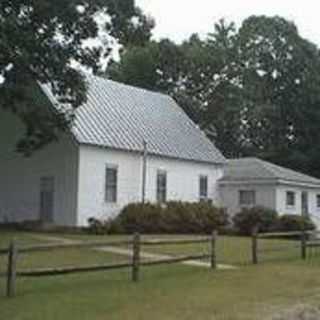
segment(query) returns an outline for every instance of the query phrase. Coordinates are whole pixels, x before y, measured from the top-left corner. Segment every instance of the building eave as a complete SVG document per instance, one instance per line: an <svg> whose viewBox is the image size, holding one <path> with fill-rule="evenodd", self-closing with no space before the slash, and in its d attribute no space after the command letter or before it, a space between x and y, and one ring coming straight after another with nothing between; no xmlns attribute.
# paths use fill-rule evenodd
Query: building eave
<svg viewBox="0 0 320 320"><path fill-rule="evenodd" d="M285 185L301 187L308 188L320 189L320 182L319 184L306 182L294 181L290 180L286 180L282 179L282 180L279 179L277 183L277 184L281 185Z"/></svg>
<svg viewBox="0 0 320 320"><path fill-rule="evenodd" d="M273 185L275 186L280 185L284 185L307 188L320 189L320 184L298 181L279 179L272 179L274 178L266 179L253 178L251 179L244 179L226 180L222 179L218 181L218 182L220 186L235 185L248 185L252 184L261 185Z"/></svg>
<svg viewBox="0 0 320 320"><path fill-rule="evenodd" d="M276 185L277 183L277 179L269 178L271 179L260 179L256 178L248 179L242 179L226 180L222 178L218 182L220 186L229 185L248 185L252 184L265 185Z"/></svg>
<svg viewBox="0 0 320 320"><path fill-rule="evenodd" d="M160 154L152 152L148 152L148 155L151 156L166 159L179 161L188 162L199 163L203 164L219 166L223 167L228 164L225 162L216 162L212 161L212 162L201 160L188 158L176 157L168 155ZM133 154L142 155L144 151L140 150L135 150L129 149L131 150L120 148L116 148L108 146L90 143L80 142L77 143L81 146L93 147L106 150L122 152Z"/></svg>

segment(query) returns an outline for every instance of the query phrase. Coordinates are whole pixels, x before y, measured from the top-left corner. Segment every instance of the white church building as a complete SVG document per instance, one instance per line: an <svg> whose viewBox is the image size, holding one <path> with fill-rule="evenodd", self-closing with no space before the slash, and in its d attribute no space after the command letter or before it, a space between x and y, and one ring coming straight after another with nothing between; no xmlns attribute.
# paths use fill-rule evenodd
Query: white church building
<svg viewBox="0 0 320 320"><path fill-rule="evenodd" d="M195 201L205 199L219 205L218 179L222 178L225 158L175 102L168 96L121 84L95 76L87 75L88 97L87 102L76 110L74 124L69 134L61 137L57 143L52 143L29 158L24 158L13 151L23 131L23 126L12 114L0 110L0 222L40 221L51 224L66 226L82 226L87 224L88 218L93 217L104 219L116 215L127 203L143 201L164 202L168 200ZM53 106L56 102L48 87L40 88Z"/></svg>

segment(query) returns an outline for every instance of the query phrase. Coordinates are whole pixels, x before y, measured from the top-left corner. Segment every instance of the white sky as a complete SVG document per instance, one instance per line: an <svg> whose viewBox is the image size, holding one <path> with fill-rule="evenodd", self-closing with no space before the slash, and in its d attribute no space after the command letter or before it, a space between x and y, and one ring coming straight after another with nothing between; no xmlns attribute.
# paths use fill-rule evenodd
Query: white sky
<svg viewBox="0 0 320 320"><path fill-rule="evenodd" d="M213 23L222 18L236 22L238 27L242 20L253 14L259 15L264 14L269 16L278 15L282 16L294 22L298 27L301 35L316 43L320 46L320 4L319 0L267 0L222 0L218 1L210 0L136 0L136 4L142 8L144 12L154 17L157 25L153 33L157 39L167 37L178 42L183 40L193 33L199 33L203 35L213 30Z"/></svg>

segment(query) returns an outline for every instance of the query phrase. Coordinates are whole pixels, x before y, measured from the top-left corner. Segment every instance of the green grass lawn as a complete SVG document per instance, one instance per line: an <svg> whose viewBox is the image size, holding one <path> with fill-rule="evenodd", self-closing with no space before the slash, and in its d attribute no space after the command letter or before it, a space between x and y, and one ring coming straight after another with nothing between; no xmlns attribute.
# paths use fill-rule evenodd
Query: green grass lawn
<svg viewBox="0 0 320 320"><path fill-rule="evenodd" d="M133 320L192 319L229 319L242 320L262 319L279 310L301 303L318 304L320 293L320 256L315 250L306 262L299 259L299 249L294 248L295 242L280 240L265 240L259 244L261 250L273 248L280 244L290 247L284 254L269 252L262 255L262 263L257 266L250 265L250 239L231 237L220 237L218 244L219 261L239 265L238 270L214 271L208 269L177 264L173 265L141 268L141 281L137 284L130 282L130 270L113 271L41 278L19 278L17 286L17 297L10 299L4 297L5 284L4 279L0 279L0 319L23 320L52 320L56 319L99 320L128 319ZM19 264L20 268L58 265L83 264L117 261L125 258L88 249L82 250L71 249L41 253L37 253L22 258ZM208 249L207 245L185 245L170 247L165 246L144 248L145 251L175 254L200 253ZM0 247L6 246L13 236L21 243L39 243L38 235L23 233L0 233ZM72 236L64 235L65 238L101 240L107 237ZM0 263L0 267L6 263L4 258Z"/></svg>
<svg viewBox="0 0 320 320"><path fill-rule="evenodd" d="M39 239L38 237L39 235L35 233L21 232L17 232L0 230L0 248L4 248L8 246L11 240L13 240L17 241L18 245L28 245L39 244Z"/></svg>

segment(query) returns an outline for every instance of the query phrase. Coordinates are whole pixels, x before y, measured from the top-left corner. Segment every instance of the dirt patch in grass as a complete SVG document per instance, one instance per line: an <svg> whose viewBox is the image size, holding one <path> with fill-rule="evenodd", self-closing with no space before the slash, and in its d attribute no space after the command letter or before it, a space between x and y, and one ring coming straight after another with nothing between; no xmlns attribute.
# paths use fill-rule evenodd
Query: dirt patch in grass
<svg viewBox="0 0 320 320"><path fill-rule="evenodd" d="M284 311L280 311L279 313L274 315L266 320L320 320L320 309L316 307L308 305L300 305L296 307L294 307Z"/></svg>

